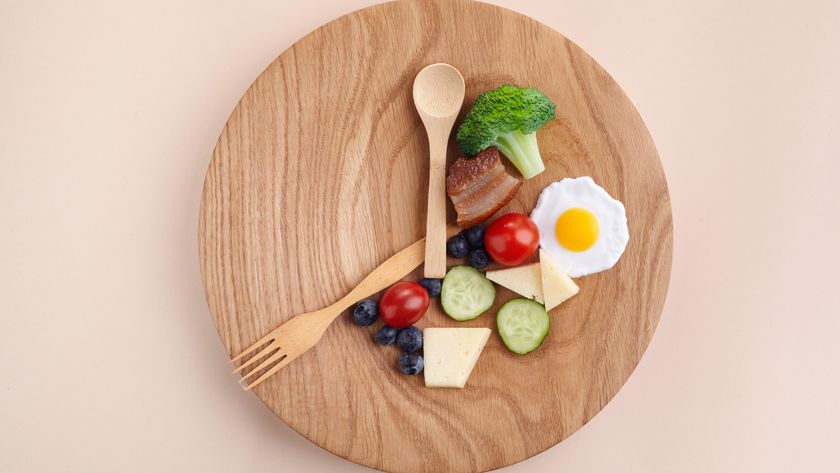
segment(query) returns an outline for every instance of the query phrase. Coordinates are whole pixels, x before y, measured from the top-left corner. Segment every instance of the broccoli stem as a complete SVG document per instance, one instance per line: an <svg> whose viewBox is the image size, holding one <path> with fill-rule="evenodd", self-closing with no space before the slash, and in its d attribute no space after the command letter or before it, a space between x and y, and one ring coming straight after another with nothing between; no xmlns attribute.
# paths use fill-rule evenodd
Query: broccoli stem
<svg viewBox="0 0 840 473"><path fill-rule="evenodd" d="M529 179L543 172L545 168L541 158L537 142L536 133L531 133L525 134L517 130L511 132L500 134L496 139L494 143L501 153L509 159L519 171L525 179Z"/></svg>

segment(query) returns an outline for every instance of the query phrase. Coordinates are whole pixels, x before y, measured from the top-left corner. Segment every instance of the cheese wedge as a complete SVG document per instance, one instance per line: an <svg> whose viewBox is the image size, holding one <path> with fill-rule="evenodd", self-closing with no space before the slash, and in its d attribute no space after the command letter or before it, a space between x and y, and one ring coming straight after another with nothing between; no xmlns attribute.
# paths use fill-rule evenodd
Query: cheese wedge
<svg viewBox="0 0 840 473"><path fill-rule="evenodd" d="M485 276L490 280L526 298L535 300L540 303L544 302L541 271L539 262L527 265L486 272Z"/></svg>
<svg viewBox="0 0 840 473"><path fill-rule="evenodd" d="M492 331L488 328L425 328L423 332L424 340L424 374L426 387L439 387L460 388L464 387Z"/></svg>
<svg viewBox="0 0 840 473"><path fill-rule="evenodd" d="M579 288L571 278L563 272L550 256L540 249L541 282L541 286L544 296L544 303L546 310L550 310L557 306L564 301L578 293Z"/></svg>
<svg viewBox="0 0 840 473"><path fill-rule="evenodd" d="M551 310L569 298L578 293L579 288L576 284L551 258L548 254L540 249L540 262L522 266L486 272L486 278L520 295L545 305L546 310Z"/></svg>

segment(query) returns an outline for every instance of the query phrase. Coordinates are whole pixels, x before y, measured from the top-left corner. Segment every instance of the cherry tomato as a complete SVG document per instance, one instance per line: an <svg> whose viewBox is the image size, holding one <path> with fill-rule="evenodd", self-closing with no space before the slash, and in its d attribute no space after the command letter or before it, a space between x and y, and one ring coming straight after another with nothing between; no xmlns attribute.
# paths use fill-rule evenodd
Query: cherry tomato
<svg viewBox="0 0 840 473"><path fill-rule="evenodd" d="M408 327L418 321L425 313L429 305L429 299L428 292L419 283L403 281L395 284L386 290L379 303L379 315L386 324L396 328Z"/></svg>
<svg viewBox="0 0 840 473"><path fill-rule="evenodd" d="M515 266L520 264L524 261L535 251L539 244L539 232L537 226L527 215L515 213L509 213L498 218L487 227L484 241L486 250L492 259L503 265L510 266Z"/></svg>

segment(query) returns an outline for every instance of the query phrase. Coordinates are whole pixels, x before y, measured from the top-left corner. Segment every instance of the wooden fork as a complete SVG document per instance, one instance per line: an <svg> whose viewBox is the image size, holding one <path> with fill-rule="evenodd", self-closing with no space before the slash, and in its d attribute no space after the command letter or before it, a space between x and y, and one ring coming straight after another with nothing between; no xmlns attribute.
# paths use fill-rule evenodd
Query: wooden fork
<svg viewBox="0 0 840 473"><path fill-rule="evenodd" d="M253 355L233 372L237 374L266 356L268 357L243 375L241 379L246 380L265 368L272 366L267 371L245 387L245 391L250 390L264 381L318 343L329 326L342 312L360 300L386 288L403 277L421 264L425 256L425 239L421 239L388 259L377 267L346 295L331 305L315 311L297 315L279 326L234 357L231 362L237 362L266 344L266 346ZM447 229L447 237L457 234L461 229L450 225Z"/></svg>

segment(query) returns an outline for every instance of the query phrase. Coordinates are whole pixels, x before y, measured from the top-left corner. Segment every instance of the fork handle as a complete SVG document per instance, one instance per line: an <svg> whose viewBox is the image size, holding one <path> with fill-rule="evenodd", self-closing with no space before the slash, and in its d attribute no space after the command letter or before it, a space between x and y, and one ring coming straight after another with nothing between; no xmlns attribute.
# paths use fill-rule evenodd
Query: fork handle
<svg viewBox="0 0 840 473"><path fill-rule="evenodd" d="M402 278L423 263L425 256L425 237L405 248L389 258L370 273L352 290L348 294L331 306L330 321L334 319L346 309L357 302L388 287ZM461 229L453 224L446 227L447 238L456 235Z"/></svg>

